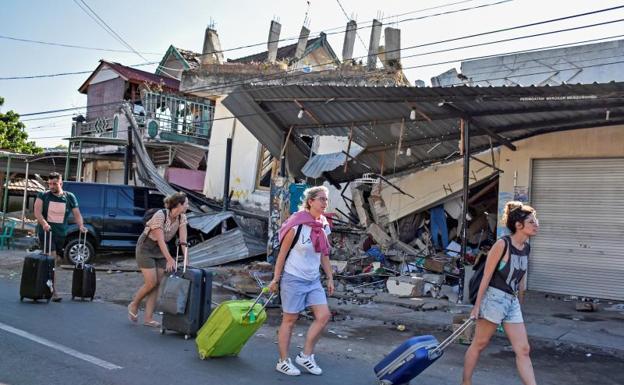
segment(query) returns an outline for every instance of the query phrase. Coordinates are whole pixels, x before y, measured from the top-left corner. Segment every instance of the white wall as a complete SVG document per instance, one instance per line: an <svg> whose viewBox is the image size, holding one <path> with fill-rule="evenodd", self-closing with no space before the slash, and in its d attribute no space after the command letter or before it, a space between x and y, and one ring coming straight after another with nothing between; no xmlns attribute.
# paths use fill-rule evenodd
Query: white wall
<svg viewBox="0 0 624 385"><path fill-rule="evenodd" d="M233 131L232 158L230 174L230 191L234 191L232 199L240 202L243 206L259 208L269 211L269 190L255 190L255 183L260 153L260 144L255 138L244 126L240 121L236 121L236 126L233 130L233 119L222 119L232 117L231 113L217 99L215 107L215 120L212 128L207 163L207 171L204 186L204 195L214 199L222 199L223 195L225 168L226 144L227 138L231 136Z"/></svg>

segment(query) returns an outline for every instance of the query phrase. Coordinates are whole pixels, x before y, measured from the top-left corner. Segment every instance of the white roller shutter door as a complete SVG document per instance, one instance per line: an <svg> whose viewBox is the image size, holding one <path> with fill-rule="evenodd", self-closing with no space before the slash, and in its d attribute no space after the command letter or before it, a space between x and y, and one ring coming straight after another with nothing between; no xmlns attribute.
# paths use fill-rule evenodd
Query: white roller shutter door
<svg viewBox="0 0 624 385"><path fill-rule="evenodd" d="M624 158L605 159L558 159L534 160L532 166L531 191L531 202L537 211L540 227L539 233L531 242L532 250L529 263L528 282L529 289L572 295L624 300Z"/></svg>

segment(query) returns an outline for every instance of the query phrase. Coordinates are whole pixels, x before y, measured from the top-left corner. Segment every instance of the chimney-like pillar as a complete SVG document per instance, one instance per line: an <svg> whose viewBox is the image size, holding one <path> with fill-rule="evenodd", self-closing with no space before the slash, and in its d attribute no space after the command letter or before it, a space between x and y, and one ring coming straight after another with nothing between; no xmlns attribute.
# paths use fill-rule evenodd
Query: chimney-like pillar
<svg viewBox="0 0 624 385"><path fill-rule="evenodd" d="M368 70L374 70L376 67L377 58L379 46L380 37L381 35L382 23L374 18L372 26L369 46L367 66Z"/></svg>
<svg viewBox="0 0 624 385"><path fill-rule="evenodd" d="M224 60L223 59L223 54L221 49L219 37L217 31L210 27L206 27L205 35L201 59L201 64L222 64Z"/></svg>
<svg viewBox="0 0 624 385"><path fill-rule="evenodd" d="M347 24L344 40L342 55L343 62L346 62L352 60L357 28L357 24L355 20L350 20Z"/></svg>
<svg viewBox="0 0 624 385"><path fill-rule="evenodd" d="M302 58L305 52L307 45L308 38L310 33L310 30L304 26L302 26L299 37L299 40L296 49L294 57L295 60L298 60Z"/></svg>
<svg viewBox="0 0 624 385"><path fill-rule="evenodd" d="M401 57L400 52L401 48L400 39L400 29L390 27L386 27L384 31L385 39L384 65L391 68L396 69L400 69L400 61Z"/></svg>
<svg viewBox="0 0 624 385"><path fill-rule="evenodd" d="M271 63L275 62L277 56L278 42L281 30L281 24L274 20L270 23L270 28L267 45L268 47L268 54L267 61Z"/></svg>

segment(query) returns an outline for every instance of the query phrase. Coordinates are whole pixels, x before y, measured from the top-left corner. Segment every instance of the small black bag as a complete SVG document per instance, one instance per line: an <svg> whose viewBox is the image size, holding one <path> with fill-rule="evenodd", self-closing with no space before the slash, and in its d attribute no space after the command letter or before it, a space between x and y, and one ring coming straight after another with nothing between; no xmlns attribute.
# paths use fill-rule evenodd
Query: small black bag
<svg viewBox="0 0 624 385"><path fill-rule="evenodd" d="M483 278L487 257L483 258L482 256L473 267L474 273L469 282L469 299L470 303L474 305L476 301L480 285ZM508 241L507 237L503 237L504 243L505 243L503 252L498 261L499 264L500 262L507 252L508 248ZM496 273L496 269L494 273Z"/></svg>

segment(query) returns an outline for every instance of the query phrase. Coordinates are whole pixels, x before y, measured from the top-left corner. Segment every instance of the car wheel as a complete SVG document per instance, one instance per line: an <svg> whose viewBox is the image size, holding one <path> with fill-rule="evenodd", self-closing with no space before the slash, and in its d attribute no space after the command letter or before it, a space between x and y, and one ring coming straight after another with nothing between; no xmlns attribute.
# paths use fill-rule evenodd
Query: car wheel
<svg viewBox="0 0 624 385"><path fill-rule="evenodd" d="M90 263L94 259L95 253L94 248L92 244L88 238L84 241L84 245L78 243L78 239L77 237L70 240L65 247L64 254L69 262L73 264Z"/></svg>

